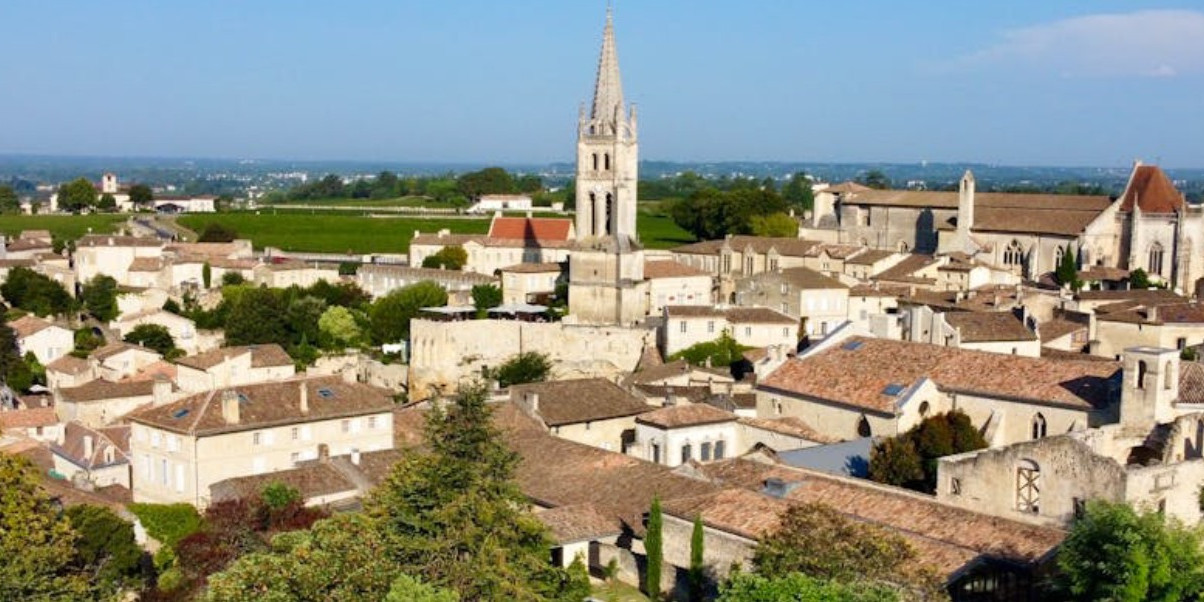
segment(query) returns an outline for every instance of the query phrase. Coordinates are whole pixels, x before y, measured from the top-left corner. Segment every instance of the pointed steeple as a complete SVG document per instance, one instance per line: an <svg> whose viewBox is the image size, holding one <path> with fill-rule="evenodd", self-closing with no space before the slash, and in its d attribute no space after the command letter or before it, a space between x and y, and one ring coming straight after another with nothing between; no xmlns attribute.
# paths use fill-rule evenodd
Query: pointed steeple
<svg viewBox="0 0 1204 602"><path fill-rule="evenodd" d="M624 117L624 103L618 58L614 36L612 8L608 5L606 22L602 47L599 61L591 119L615 127L614 119Z"/></svg>

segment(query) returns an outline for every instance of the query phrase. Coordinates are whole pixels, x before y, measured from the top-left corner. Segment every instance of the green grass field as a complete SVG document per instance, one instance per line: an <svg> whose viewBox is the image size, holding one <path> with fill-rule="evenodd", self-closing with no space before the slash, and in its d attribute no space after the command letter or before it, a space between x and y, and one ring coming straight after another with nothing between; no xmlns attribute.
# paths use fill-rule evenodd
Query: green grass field
<svg viewBox="0 0 1204 602"><path fill-rule="evenodd" d="M341 207L415 207L438 208L453 208L449 203L442 203L427 197L416 197L412 196L388 199L327 199L296 201L288 201L281 204L294 205L307 205Z"/></svg>
<svg viewBox="0 0 1204 602"><path fill-rule="evenodd" d="M126 221L129 216L121 215L111 215L96 214L75 216L69 215L0 215L0 232L10 237L16 237L23 230L49 230L55 238L76 239L91 232L96 233L106 233L114 231L118 225Z"/></svg>
<svg viewBox="0 0 1204 602"><path fill-rule="evenodd" d="M236 231L241 238L251 238L256 248L275 247L284 250L335 253L367 253L371 252L392 253L406 253L415 229L430 234L446 228L455 233L482 234L488 231L489 221L484 219L371 218L358 216L336 215L226 213L211 215L189 215L178 218L180 224L199 233L208 223L217 222Z"/></svg>

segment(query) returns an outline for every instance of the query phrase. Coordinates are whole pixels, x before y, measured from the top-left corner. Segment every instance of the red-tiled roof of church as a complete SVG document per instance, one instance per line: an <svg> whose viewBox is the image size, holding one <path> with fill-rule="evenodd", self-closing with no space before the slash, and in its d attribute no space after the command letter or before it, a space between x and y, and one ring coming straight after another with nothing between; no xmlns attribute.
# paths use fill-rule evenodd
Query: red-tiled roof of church
<svg viewBox="0 0 1204 602"><path fill-rule="evenodd" d="M1121 211L1132 211L1136 204L1143 212L1154 213L1172 213L1182 208L1184 204L1184 198L1167 175L1157 166L1139 165L1135 168L1128 187L1125 191L1121 207Z"/></svg>

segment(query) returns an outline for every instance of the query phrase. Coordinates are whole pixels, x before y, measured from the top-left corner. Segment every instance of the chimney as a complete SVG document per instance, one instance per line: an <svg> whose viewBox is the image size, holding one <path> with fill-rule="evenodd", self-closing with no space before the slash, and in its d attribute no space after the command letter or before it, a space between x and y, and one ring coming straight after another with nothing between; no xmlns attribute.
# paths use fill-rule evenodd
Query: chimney
<svg viewBox="0 0 1204 602"><path fill-rule="evenodd" d="M162 376L155 377L152 387L152 406L157 407L168 403L171 399L172 384L170 380Z"/></svg>
<svg viewBox="0 0 1204 602"><path fill-rule="evenodd" d="M530 392L525 394L524 395L524 400L530 408L532 412L539 413L539 393Z"/></svg>
<svg viewBox="0 0 1204 602"><path fill-rule="evenodd" d="M666 388L664 407L671 407L676 405L676 397L674 389L672 386Z"/></svg>
<svg viewBox="0 0 1204 602"><path fill-rule="evenodd" d="M350 459L352 464L358 466L360 465L361 457L360 450L357 448L351 448Z"/></svg>
<svg viewBox="0 0 1204 602"><path fill-rule="evenodd" d="M1148 309L1147 313L1148 321L1151 322L1157 322L1159 318L1158 317L1158 305L1151 305Z"/></svg>
<svg viewBox="0 0 1204 602"><path fill-rule="evenodd" d="M240 421L240 401L237 391L228 389L221 392L221 408L222 416L227 424L238 424Z"/></svg>
<svg viewBox="0 0 1204 602"><path fill-rule="evenodd" d="M84 459L90 462L94 452L94 441L93 436L89 434L83 435Z"/></svg>
<svg viewBox="0 0 1204 602"><path fill-rule="evenodd" d="M318 445L318 458L319 462L324 463L328 463L330 458L330 453L328 445L323 443Z"/></svg>
<svg viewBox="0 0 1204 602"><path fill-rule="evenodd" d="M299 408L302 415L308 415L309 411L308 396L308 392L306 382L303 380L299 382Z"/></svg>

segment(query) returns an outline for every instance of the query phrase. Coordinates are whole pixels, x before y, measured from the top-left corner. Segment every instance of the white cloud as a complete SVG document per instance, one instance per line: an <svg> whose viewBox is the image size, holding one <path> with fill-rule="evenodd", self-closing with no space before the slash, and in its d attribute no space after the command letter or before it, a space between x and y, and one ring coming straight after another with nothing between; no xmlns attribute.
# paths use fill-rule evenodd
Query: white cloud
<svg viewBox="0 0 1204 602"><path fill-rule="evenodd" d="M1003 32L1000 42L955 61L954 65L962 67L1011 66L1048 71L1071 77L1125 77L1130 76L1167 77L1204 72L1204 12L1185 10L1148 10L1121 14L1102 14L1077 17Z"/></svg>

